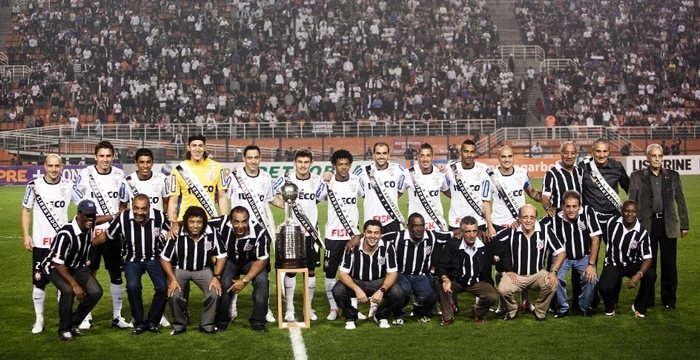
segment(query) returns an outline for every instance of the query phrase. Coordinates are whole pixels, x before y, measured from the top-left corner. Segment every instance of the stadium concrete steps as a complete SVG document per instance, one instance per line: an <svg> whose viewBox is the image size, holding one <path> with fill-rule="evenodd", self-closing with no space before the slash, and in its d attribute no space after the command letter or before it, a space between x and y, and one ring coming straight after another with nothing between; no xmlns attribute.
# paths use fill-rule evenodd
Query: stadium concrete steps
<svg viewBox="0 0 700 360"><path fill-rule="evenodd" d="M497 25L498 35L498 41L500 45L524 45L518 24L515 15L512 1L489 1L487 5L492 22Z"/></svg>
<svg viewBox="0 0 700 360"><path fill-rule="evenodd" d="M0 7L0 52L4 52L6 40L11 28L12 24L12 16L10 7Z"/></svg>

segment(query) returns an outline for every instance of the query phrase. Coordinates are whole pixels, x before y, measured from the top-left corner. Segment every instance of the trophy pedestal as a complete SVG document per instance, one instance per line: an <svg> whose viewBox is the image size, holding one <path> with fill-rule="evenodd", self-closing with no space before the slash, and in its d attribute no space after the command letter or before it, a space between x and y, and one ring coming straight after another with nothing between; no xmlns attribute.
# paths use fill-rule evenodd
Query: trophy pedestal
<svg viewBox="0 0 700 360"><path fill-rule="evenodd" d="M278 327L281 329L287 328L295 326L299 328L310 328L310 319L309 292L308 286L309 284L309 274L307 268L283 269L278 267L276 270L277 288L277 311ZM284 291L284 281L285 273L302 273L303 299L303 304L302 308L303 314L303 322L290 323L285 321L283 317L283 308L282 299Z"/></svg>

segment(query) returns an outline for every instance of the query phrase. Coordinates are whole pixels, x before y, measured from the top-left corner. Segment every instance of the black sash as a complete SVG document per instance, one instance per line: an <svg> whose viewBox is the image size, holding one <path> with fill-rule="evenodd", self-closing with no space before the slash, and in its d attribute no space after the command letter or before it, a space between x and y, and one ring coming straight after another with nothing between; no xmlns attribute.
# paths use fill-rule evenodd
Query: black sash
<svg viewBox="0 0 700 360"><path fill-rule="evenodd" d="M491 177L492 181L496 188L499 195L506 205L513 218L518 219L518 211L515 207L510 198L499 181L495 178L496 176L495 172L490 169L487 169L487 174Z"/></svg>
<svg viewBox="0 0 700 360"><path fill-rule="evenodd" d="M484 216L482 208L476 204L476 202L471 197L467 191L461 179L458 179L457 170L457 163L450 164L451 165L455 179L455 183L458 189L476 213L478 215L483 218Z"/></svg>
<svg viewBox="0 0 700 360"><path fill-rule="evenodd" d="M212 209L208 200L205 196L209 196L207 194L203 194L200 190L200 188L189 175L189 171L184 171L184 169L181 165L177 165L176 168L189 188L191 192L200 203L210 217L215 217L217 213L214 209Z"/></svg>
<svg viewBox="0 0 700 360"><path fill-rule="evenodd" d="M371 165L367 165L365 169L366 169L367 174L370 181L370 185L374 188L374 190L377 195L379 200L385 210L390 216L393 219L398 220L403 228L405 221L402 215L398 212L394 210L389 201L385 196L382 190L378 185L376 180L371 170Z"/></svg>
<svg viewBox="0 0 700 360"><path fill-rule="evenodd" d="M256 204L253 198L251 193L245 184L244 181L236 169L232 173L239 184L240 188L245 194L245 198L259 223L267 229L270 228L266 226L266 222Z"/></svg>
<svg viewBox="0 0 700 360"><path fill-rule="evenodd" d="M31 188L34 193L36 202L39 206L40 209L45 216L48 221L51 225L53 229L57 232L61 229L61 225L58 224L58 222L52 214L48 207L41 196L37 193L36 189L36 185L32 184Z"/></svg>
<svg viewBox="0 0 700 360"><path fill-rule="evenodd" d="M422 205L430 217L438 226L441 231L445 231L447 230L443 220L440 219L435 212L432 206L428 201L422 189L417 180L416 172L414 167L410 167L409 172L411 173L414 186L416 194Z"/></svg>
<svg viewBox="0 0 700 360"><path fill-rule="evenodd" d="M354 237L356 235L353 230L345 216L345 214L333 192L330 188L330 186L327 186L327 192L328 198L333 208L337 215L339 220L345 229L348 233L350 237Z"/></svg>
<svg viewBox="0 0 700 360"><path fill-rule="evenodd" d="M103 215L110 215L111 213L107 204L91 172L88 168L88 176L89 184L92 190L94 196L103 212Z"/></svg>
<svg viewBox="0 0 700 360"><path fill-rule="evenodd" d="M139 193L134 183L134 181L130 175L125 179L131 190L133 197L134 197L137 195L139 195Z"/></svg>

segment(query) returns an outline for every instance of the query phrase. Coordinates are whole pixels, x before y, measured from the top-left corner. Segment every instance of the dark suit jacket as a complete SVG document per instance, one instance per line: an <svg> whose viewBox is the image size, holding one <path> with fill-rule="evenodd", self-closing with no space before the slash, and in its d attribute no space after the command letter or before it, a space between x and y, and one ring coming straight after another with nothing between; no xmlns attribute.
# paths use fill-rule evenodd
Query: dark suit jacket
<svg viewBox="0 0 700 360"><path fill-rule="evenodd" d="M510 258L510 254L509 247L500 241L484 241L484 246L479 249L475 258L479 265L481 273L481 278L493 285L494 283L492 276L492 266L496 266L498 271L508 272L512 271L512 262ZM463 240L461 239L453 239L448 241L444 248L444 251L438 260L435 272L438 279L443 275L447 275L453 282L463 276L468 277L473 274L462 274L462 265L464 257L468 255L459 248Z"/></svg>
<svg viewBox="0 0 700 360"><path fill-rule="evenodd" d="M662 194L665 230L667 238L677 238L679 231L679 221L680 223L680 230L689 230L689 222L687 209L678 172L667 169L662 169L660 175L662 178ZM651 211L653 203L653 195L651 181L652 174L648 168L635 171L631 174L628 199L636 201L638 205L638 219L644 228L651 232ZM675 210L677 205L678 211Z"/></svg>

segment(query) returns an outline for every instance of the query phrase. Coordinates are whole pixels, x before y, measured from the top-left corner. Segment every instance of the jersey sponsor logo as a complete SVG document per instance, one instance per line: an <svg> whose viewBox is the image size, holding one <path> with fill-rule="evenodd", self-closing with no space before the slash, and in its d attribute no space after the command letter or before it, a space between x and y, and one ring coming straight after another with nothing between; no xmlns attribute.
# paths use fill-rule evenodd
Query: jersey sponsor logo
<svg viewBox="0 0 700 360"><path fill-rule="evenodd" d="M342 198L338 199L344 204L351 205L356 205L357 203L357 198L353 197L349 197L351 198Z"/></svg>
<svg viewBox="0 0 700 360"><path fill-rule="evenodd" d="M315 200L316 198L316 194L312 193L306 193L302 191L300 191L298 197L299 200Z"/></svg>
<svg viewBox="0 0 700 360"><path fill-rule="evenodd" d="M384 223L388 222L393 221L393 219L390 215L386 214L384 215L376 215L372 217L374 218L372 219L377 220L384 224Z"/></svg>
<svg viewBox="0 0 700 360"><path fill-rule="evenodd" d="M340 228L342 229L332 229L331 232L331 236L334 237L345 237L349 236L349 234L347 230Z"/></svg>
<svg viewBox="0 0 700 360"><path fill-rule="evenodd" d="M202 186L207 192L212 193L214 192L214 186L210 186L212 185L208 186ZM193 190L190 188L188 188L188 192L189 194L193 194Z"/></svg>
<svg viewBox="0 0 700 360"><path fill-rule="evenodd" d="M238 199L240 200L247 201L247 193L239 193L238 195ZM265 196L263 195L258 195L259 201L259 202L263 203L265 199ZM251 196L255 197L256 196L251 194Z"/></svg>
<svg viewBox="0 0 700 360"><path fill-rule="evenodd" d="M66 207L66 201L62 200L58 200L54 201L50 201L50 204L55 208L62 208Z"/></svg>
<svg viewBox="0 0 700 360"><path fill-rule="evenodd" d="M158 204L160 200L160 198L158 197L151 197L150 199L152 204Z"/></svg>
<svg viewBox="0 0 700 360"><path fill-rule="evenodd" d="M42 244L45 245L51 245L52 242L54 238L52 237L44 237L42 240Z"/></svg>
<svg viewBox="0 0 700 360"><path fill-rule="evenodd" d="M106 191L106 194L108 198L115 199L119 198L119 192L117 191ZM95 193L91 191L90 194L91 194L91 198L97 198L98 195Z"/></svg>
<svg viewBox="0 0 700 360"><path fill-rule="evenodd" d="M469 191L478 192L479 192L481 188L481 184L469 185L464 184L471 190ZM453 186L454 190L459 191L458 187L455 182L455 184Z"/></svg>
<svg viewBox="0 0 700 360"><path fill-rule="evenodd" d="M513 197L522 197L523 195L523 190L521 189L517 190L515 190L511 192ZM498 193L496 193L496 197L497 195L499 199L502 199L501 195Z"/></svg>

